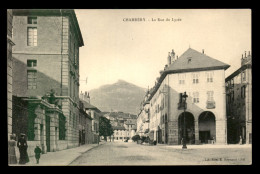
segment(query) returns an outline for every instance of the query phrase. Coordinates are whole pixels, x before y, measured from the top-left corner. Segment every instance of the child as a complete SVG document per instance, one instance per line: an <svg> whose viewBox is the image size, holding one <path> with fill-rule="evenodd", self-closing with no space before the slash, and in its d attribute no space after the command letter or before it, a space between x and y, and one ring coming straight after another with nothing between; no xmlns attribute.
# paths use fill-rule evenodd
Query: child
<svg viewBox="0 0 260 174"><path fill-rule="evenodd" d="M35 152L35 156L37 163L38 165L39 163L40 155L42 151L41 150L39 147L39 145L36 145L36 147L34 151Z"/></svg>

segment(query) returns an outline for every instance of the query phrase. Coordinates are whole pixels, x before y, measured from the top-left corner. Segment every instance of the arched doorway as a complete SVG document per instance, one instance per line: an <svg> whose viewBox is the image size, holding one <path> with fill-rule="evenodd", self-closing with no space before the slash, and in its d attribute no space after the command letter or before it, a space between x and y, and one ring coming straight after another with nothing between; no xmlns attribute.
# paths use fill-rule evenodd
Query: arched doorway
<svg viewBox="0 0 260 174"><path fill-rule="evenodd" d="M206 111L201 113L198 120L199 124L199 139L201 142L207 144L211 142L208 140L212 140L216 141L216 127L215 116L212 112L208 111Z"/></svg>
<svg viewBox="0 0 260 174"><path fill-rule="evenodd" d="M193 114L189 112L185 112L185 118L186 134L186 143L189 144L193 144L195 143L195 139L194 118ZM179 134L178 139L178 144L182 144L182 140L184 136L184 112L180 114L178 120L178 130Z"/></svg>

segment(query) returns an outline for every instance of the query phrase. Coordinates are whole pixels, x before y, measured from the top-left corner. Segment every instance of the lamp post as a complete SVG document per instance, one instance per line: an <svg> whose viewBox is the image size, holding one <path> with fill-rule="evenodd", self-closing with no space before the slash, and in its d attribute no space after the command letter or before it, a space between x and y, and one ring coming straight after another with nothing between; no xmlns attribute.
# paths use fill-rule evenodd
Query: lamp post
<svg viewBox="0 0 260 174"><path fill-rule="evenodd" d="M182 96L184 100L183 102L184 106L184 116L183 114L184 118L183 117L184 121L184 132L183 141L183 145L182 149L187 149L186 142L186 128L185 117L186 103L186 99L188 96L188 94L187 96L185 91L183 96Z"/></svg>

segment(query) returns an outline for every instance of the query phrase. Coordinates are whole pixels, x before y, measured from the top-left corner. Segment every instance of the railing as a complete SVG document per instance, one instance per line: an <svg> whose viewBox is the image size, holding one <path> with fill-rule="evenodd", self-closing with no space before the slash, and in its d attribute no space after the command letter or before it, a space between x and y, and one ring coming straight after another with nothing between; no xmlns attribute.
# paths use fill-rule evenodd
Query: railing
<svg viewBox="0 0 260 174"><path fill-rule="evenodd" d="M215 101L207 101L206 104L206 108L209 109L214 109L216 106Z"/></svg>

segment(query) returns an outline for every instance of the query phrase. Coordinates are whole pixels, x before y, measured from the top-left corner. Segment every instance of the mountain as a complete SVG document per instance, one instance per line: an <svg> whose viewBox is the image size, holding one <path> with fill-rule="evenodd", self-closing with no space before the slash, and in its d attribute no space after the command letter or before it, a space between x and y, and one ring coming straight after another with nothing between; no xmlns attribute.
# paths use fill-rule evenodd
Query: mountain
<svg viewBox="0 0 260 174"><path fill-rule="evenodd" d="M140 106L141 101L142 101L145 94L145 88L142 88L135 85L127 82L123 80L118 80L116 83L102 86L97 89L94 89L89 91L90 97L90 103L98 108L102 111L104 112L119 111L126 112L124 113L138 114Z"/></svg>

